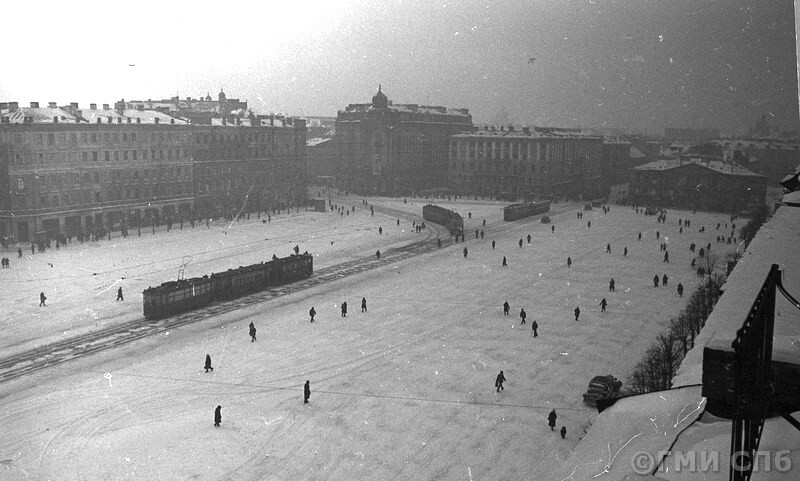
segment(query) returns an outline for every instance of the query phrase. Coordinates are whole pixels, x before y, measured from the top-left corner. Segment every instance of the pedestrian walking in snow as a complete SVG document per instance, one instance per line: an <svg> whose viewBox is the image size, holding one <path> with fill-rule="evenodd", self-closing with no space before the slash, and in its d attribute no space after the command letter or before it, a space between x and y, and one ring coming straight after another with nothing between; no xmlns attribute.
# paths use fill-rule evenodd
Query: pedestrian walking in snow
<svg viewBox="0 0 800 481"><path fill-rule="evenodd" d="M568 267L571 267L572 263L571 257L568 257L567 259L567 263Z"/></svg>
<svg viewBox="0 0 800 481"><path fill-rule="evenodd" d="M482 225L483 226L487 225L486 224L485 218L484 220L483 218Z"/></svg>
<svg viewBox="0 0 800 481"><path fill-rule="evenodd" d="M591 226L591 221L588 221L587 226L589 229Z"/></svg>
<svg viewBox="0 0 800 481"><path fill-rule="evenodd" d="M525 324L527 315L523 308L521 310L519 316L521 319L520 325Z"/></svg>
<svg viewBox="0 0 800 481"><path fill-rule="evenodd" d="M495 385L497 393L498 392L505 389L503 387L503 382L506 382L506 377L505 379L502 369L498 375L497 374Z"/></svg>
<svg viewBox="0 0 800 481"><path fill-rule="evenodd" d="M213 371L213 368L211 362L211 358L209 354L207 354L205 360L205 364L204 366L205 372L209 372L209 370Z"/></svg>
<svg viewBox="0 0 800 481"><path fill-rule="evenodd" d="M669 255L668 251L665 251L663 261L665 263L669 263Z"/></svg>
<svg viewBox="0 0 800 481"><path fill-rule="evenodd" d="M377 250L376 253L376 259L378 260L380 259L380 255L381 255L379 250Z"/></svg>
<svg viewBox="0 0 800 481"><path fill-rule="evenodd" d="M309 312L310 318L310 322L313 323L316 312L314 308L315 307L312 307Z"/></svg>
<svg viewBox="0 0 800 481"><path fill-rule="evenodd" d="M41 292L40 295L40 302L39 307L46 306L45 302L47 298L43 292Z"/></svg>
<svg viewBox="0 0 800 481"><path fill-rule="evenodd" d="M493 251L495 248L495 244L496 246L495 240L492 240L492 247Z"/></svg>
<svg viewBox="0 0 800 481"><path fill-rule="evenodd" d="M603 298L599 304L601 308L601 312L605 312L606 310L607 302L605 298Z"/></svg>
<svg viewBox="0 0 800 481"><path fill-rule="evenodd" d="M538 324L536 320L533 320L532 323L532 329L533 337L538 337Z"/></svg>
<svg viewBox="0 0 800 481"><path fill-rule="evenodd" d="M628 251L627 247L624 247L623 256L627 256Z"/></svg>
<svg viewBox="0 0 800 481"><path fill-rule="evenodd" d="M510 310L510 306L508 302L506 300L503 305L503 309L504 315L508 315Z"/></svg>
<svg viewBox="0 0 800 481"><path fill-rule="evenodd" d="M679 281L679 283L677 286L677 291L679 295L679 297L682 297L684 289L683 285Z"/></svg>
<svg viewBox="0 0 800 481"><path fill-rule="evenodd" d="M222 418L221 413L221 407L222 406L218 405L215 410L214 415L214 425L215 427L219 427L221 423Z"/></svg>
<svg viewBox="0 0 800 481"><path fill-rule="evenodd" d="M551 233L554 233L554 229L555 229L554 225L551 225Z"/></svg>
<svg viewBox="0 0 800 481"><path fill-rule="evenodd" d="M557 416L555 410L553 410L549 413L548 418L548 425L550 426L551 430L552 431L553 431L556 425Z"/></svg>
<svg viewBox="0 0 800 481"><path fill-rule="evenodd" d="M610 253L611 251L611 249L610 244L607 244L605 251L606 253Z"/></svg>
<svg viewBox="0 0 800 481"><path fill-rule="evenodd" d="M654 287L656 287L657 288L659 284L659 279L658 275L655 275L653 279Z"/></svg>
<svg viewBox="0 0 800 481"><path fill-rule="evenodd" d="M660 231L656 231L656 239L658 240L660 237Z"/></svg>
<svg viewBox="0 0 800 481"><path fill-rule="evenodd" d="M615 280L612 278L609 283L609 291L611 292L615 292Z"/></svg>
<svg viewBox="0 0 800 481"><path fill-rule="evenodd" d="M305 383L304 388L304 404L308 404L310 396L311 393L310 388L310 383L308 379Z"/></svg>
<svg viewBox="0 0 800 481"><path fill-rule="evenodd" d="M640 231L638 235L638 240L641 241L642 235L642 234Z"/></svg>
<svg viewBox="0 0 800 481"><path fill-rule="evenodd" d="M575 320L578 321L579 321L580 312L581 312L579 307L576 307L574 311L575 316Z"/></svg>
<svg viewBox="0 0 800 481"><path fill-rule="evenodd" d="M21 248L18 248L18 256L20 259L23 255L22 250Z"/></svg>
<svg viewBox="0 0 800 481"><path fill-rule="evenodd" d="M362 297L361 306L361 312L366 312L367 310L367 302L365 298L366 297Z"/></svg>
<svg viewBox="0 0 800 481"><path fill-rule="evenodd" d="M464 247L463 252L463 256L465 259L468 255L468 251L467 247Z"/></svg>
<svg viewBox="0 0 800 481"><path fill-rule="evenodd" d="M664 274L662 278L662 284L665 288L667 286L668 282L668 278L666 274Z"/></svg>
<svg viewBox="0 0 800 481"><path fill-rule="evenodd" d="M507 260L505 256L503 256L502 265L503 267L507 267Z"/></svg>
<svg viewBox="0 0 800 481"><path fill-rule="evenodd" d="M118 289L117 294L116 301L124 301L123 292L122 293L122 289L121 285Z"/></svg>
<svg viewBox="0 0 800 481"><path fill-rule="evenodd" d="M346 317L347 311L347 302L343 302L341 305L341 317Z"/></svg>
<svg viewBox="0 0 800 481"><path fill-rule="evenodd" d="M519 239L519 247L521 248L523 243L523 239Z"/></svg>
<svg viewBox="0 0 800 481"><path fill-rule="evenodd" d="M254 342L256 339L256 327L255 327L253 322L252 321L249 325L249 334L251 338L251 342Z"/></svg>
<svg viewBox="0 0 800 481"><path fill-rule="evenodd" d="M566 439L565 438L567 431L565 426L562 426L561 431L560 429L560 434L562 438L562 439Z"/></svg>
<svg viewBox="0 0 800 481"><path fill-rule="evenodd" d="M531 242L531 236L529 233L527 236L527 243L530 244Z"/></svg>

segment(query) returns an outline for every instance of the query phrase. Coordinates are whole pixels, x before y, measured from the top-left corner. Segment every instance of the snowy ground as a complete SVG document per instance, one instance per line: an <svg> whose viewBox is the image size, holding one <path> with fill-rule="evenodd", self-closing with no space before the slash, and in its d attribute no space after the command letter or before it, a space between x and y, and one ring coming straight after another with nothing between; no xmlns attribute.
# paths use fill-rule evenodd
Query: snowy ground
<svg viewBox="0 0 800 481"><path fill-rule="evenodd" d="M658 332L683 305L674 288L680 280L691 293L698 281L690 268L689 243L712 243L713 253L732 248L715 242L715 223L728 221L723 215L670 212L666 224L614 205L608 215L597 209L575 219L580 206L554 205L555 234L537 219L504 224L500 203L485 201L436 202L465 214L468 254L464 259L461 243L406 261L248 307L0 385L0 479L543 479L560 468L597 414L583 406L581 395L592 375L611 373L624 378ZM349 216L307 212L278 216L266 225L255 220L102 242L12 259L12 268L3 271L2 358L87 330L141 317L141 289L174 278L186 252L193 256L185 271L189 277L285 255L296 244L314 254L316 268L355 258L371 258L374 251L418 239L409 222L361 209L357 197L345 202L358 208ZM372 199L373 204L421 214L421 199ZM546 415L553 407L569 433L564 441L546 427ZM668 238L671 263L664 265L655 230ZM494 378L502 368L508 381L504 392L494 392ZM311 404L302 404L302 386L307 378L312 386ZM669 275L669 287L653 288L652 275ZM253 320L258 329L258 342L249 342L246 325ZM678 218L692 218L693 227L678 235ZM215 370L206 374L201 367L206 353L212 356ZM213 409L222 405L222 427L213 428ZM350 307L347 319L340 317L339 306L345 299ZM40 290L48 295L48 307L37 308ZM520 307L528 312L527 326L518 326ZM540 336L532 339L528 325L536 319ZM126 301L114 302L118 285L123 285ZM368 298L369 312L359 313L360 297ZM307 310L314 305L318 322L308 323ZM502 316L502 301L511 303L511 316ZM474 229L487 230L484 240L474 240ZM609 312L601 313L598 304L605 296ZM611 276L616 280L616 293L607 292ZM574 321L575 305L583 310L579 322ZM500 267L504 255L510 267Z"/></svg>

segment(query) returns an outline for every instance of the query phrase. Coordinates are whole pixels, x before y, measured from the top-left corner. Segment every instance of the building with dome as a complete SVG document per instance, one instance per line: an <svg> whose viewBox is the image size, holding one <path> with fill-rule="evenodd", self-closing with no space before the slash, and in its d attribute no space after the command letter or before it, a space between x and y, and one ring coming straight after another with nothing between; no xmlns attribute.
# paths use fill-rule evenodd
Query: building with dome
<svg viewBox="0 0 800 481"><path fill-rule="evenodd" d="M471 131L473 127L471 116L467 108L453 108L413 104L395 104L384 94L380 86L370 103L349 105L337 114L334 142L336 155L334 160L337 186L349 191L363 193L404 194L416 191L443 187L447 187L448 149L450 135Z"/></svg>

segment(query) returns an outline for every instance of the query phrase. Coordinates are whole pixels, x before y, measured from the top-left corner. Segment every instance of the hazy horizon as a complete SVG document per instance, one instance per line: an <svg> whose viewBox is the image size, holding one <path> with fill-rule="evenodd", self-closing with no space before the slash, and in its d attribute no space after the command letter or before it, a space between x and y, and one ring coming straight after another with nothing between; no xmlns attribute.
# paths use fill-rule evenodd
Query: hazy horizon
<svg viewBox="0 0 800 481"><path fill-rule="evenodd" d="M621 128L662 134L664 127L708 127L742 135L764 113L774 128L798 131L797 64L794 8L791 0L746 1L676 0L667 2L624 0L486 2L366 1L249 4L245 2L155 2L148 0L129 8L101 2L29 2L6 5L6 37L20 46L4 51L6 73L0 83L0 101L78 103L86 109L90 103L211 95L215 99L221 87L230 98L244 99L257 113L278 112L294 115L333 116L350 103L368 103L380 84L392 102L468 107L476 123L491 123L503 108L517 124Z"/></svg>

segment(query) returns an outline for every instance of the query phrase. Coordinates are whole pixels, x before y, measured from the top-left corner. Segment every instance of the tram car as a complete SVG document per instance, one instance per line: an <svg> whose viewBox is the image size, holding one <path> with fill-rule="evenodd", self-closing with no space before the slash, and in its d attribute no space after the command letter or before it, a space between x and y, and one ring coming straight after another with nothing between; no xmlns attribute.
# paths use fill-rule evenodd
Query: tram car
<svg viewBox="0 0 800 481"><path fill-rule="evenodd" d="M155 287L151 287L143 291L143 312L146 319L157 319L192 310L218 302L237 298L272 287L287 284L309 276L313 273L313 255L304 253L238 268L195 278L167 282Z"/></svg>
<svg viewBox="0 0 800 481"><path fill-rule="evenodd" d="M550 209L550 201L539 201L541 202L520 203L508 205L503 210L503 217L505 221L509 221L518 220L527 217L548 212Z"/></svg>
<svg viewBox="0 0 800 481"><path fill-rule="evenodd" d="M433 204L428 204L423 207L423 218L428 221L445 226L451 234L458 235L463 233L463 217L457 213Z"/></svg>

